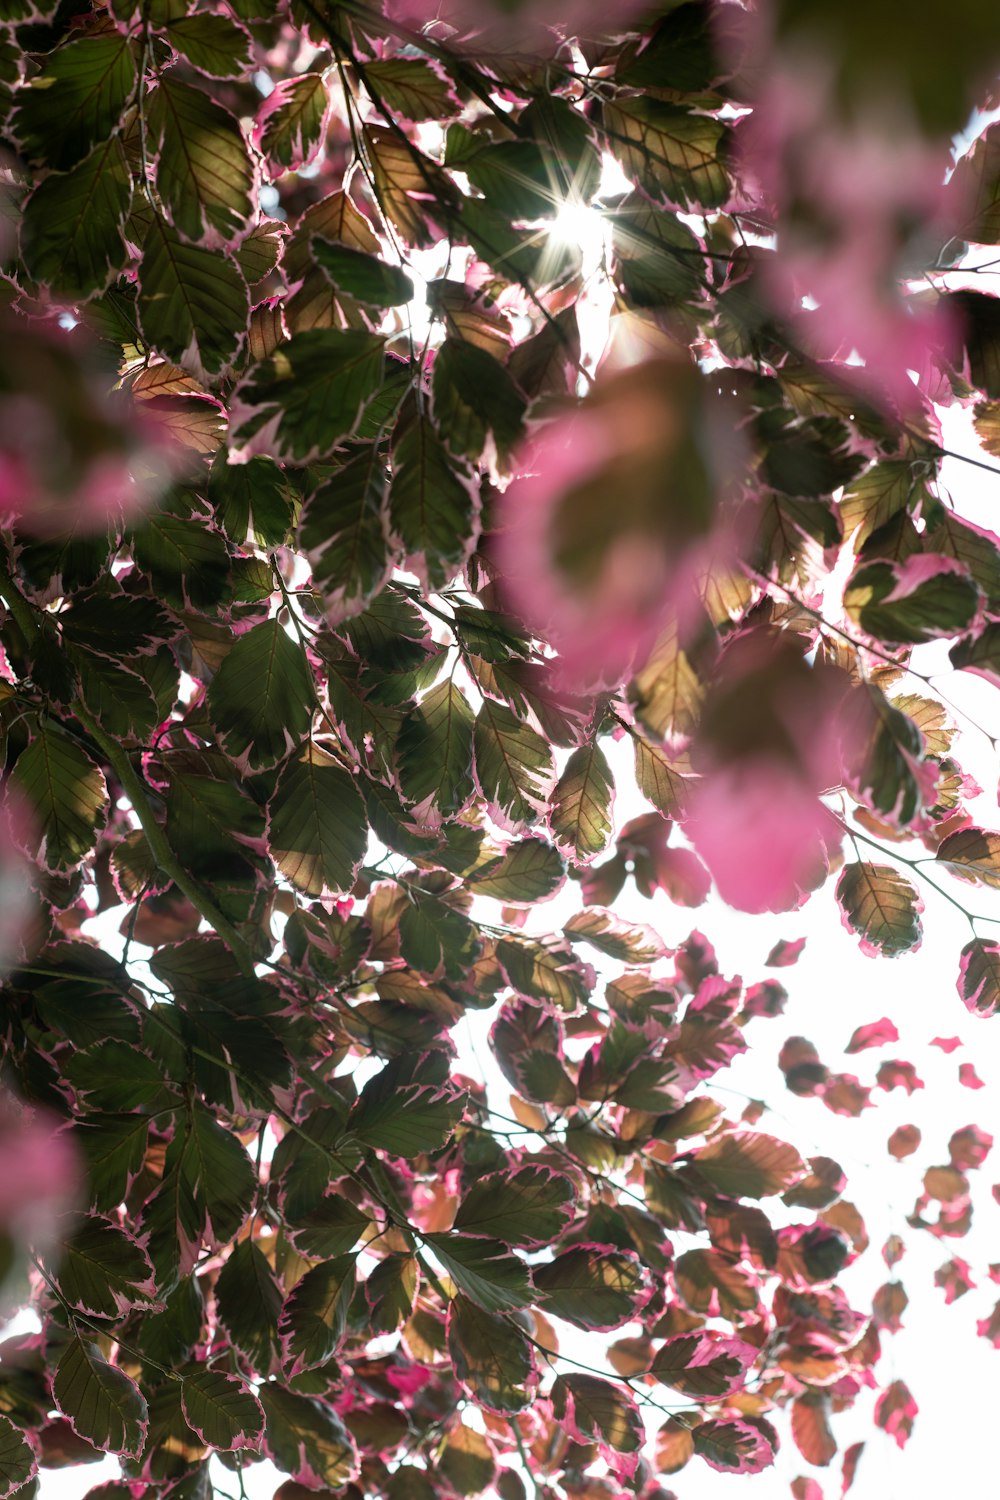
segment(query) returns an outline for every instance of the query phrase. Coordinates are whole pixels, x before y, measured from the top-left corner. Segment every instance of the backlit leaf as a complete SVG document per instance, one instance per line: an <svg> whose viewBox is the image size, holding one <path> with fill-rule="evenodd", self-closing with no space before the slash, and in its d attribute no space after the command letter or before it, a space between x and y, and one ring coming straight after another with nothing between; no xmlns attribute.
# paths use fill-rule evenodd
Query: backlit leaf
<svg viewBox="0 0 1000 1500"><path fill-rule="evenodd" d="M252 166L238 125L234 117L200 89L181 82L169 71L162 75L148 105L149 126L158 152L155 183L165 211L180 238L215 248L231 248L251 217ZM184 18L202 23L222 17Z"/></svg>
<svg viewBox="0 0 1000 1500"><path fill-rule="evenodd" d="M292 640L278 620L260 624L239 638L223 662L209 689L208 707L223 746L233 760L254 769L271 766L297 747L309 730L314 713L313 682L302 648Z"/></svg>
<svg viewBox="0 0 1000 1500"><path fill-rule="evenodd" d="M268 838L272 855L280 869L297 888L315 897L331 891L346 892L352 887L366 851L368 834L364 805L355 780L335 758L311 742L285 766L269 808Z"/></svg>
<svg viewBox="0 0 1000 1500"><path fill-rule="evenodd" d="M607 759L595 741L576 750L571 755L553 793L550 815L550 822L556 841L577 864L589 862L606 847L612 833L613 780Z"/></svg>
<svg viewBox="0 0 1000 1500"><path fill-rule="evenodd" d="M301 465L328 455L356 428L365 403L375 394L383 380L383 338L358 330L317 329L298 334L253 368L237 387L231 402L231 442L236 454L247 457L260 453Z"/></svg>
<svg viewBox="0 0 1000 1500"><path fill-rule="evenodd" d="M183 1377L181 1397L185 1418L191 1427L207 1445L215 1449L228 1451L257 1446L263 1430L264 1415L258 1400L242 1382L222 1371L205 1368Z"/></svg>
<svg viewBox="0 0 1000 1500"><path fill-rule="evenodd" d="M477 1401L496 1412L517 1412L531 1404L534 1367L531 1348L521 1331L508 1319L486 1311L461 1293L451 1301L448 1317L448 1347L455 1373Z"/></svg>
<svg viewBox="0 0 1000 1500"><path fill-rule="evenodd" d="M138 307L141 328L148 344L201 379L209 379L231 366L241 348L249 307L249 298L245 282L235 262L225 252L187 243L157 215L150 222L143 249Z"/></svg>
<svg viewBox="0 0 1000 1500"><path fill-rule="evenodd" d="M513 1244L535 1247L553 1242L574 1216L575 1189L569 1178L546 1167L527 1165L510 1174L488 1174L473 1185L460 1202L454 1223L454 1228L471 1234L492 1235Z"/></svg>
<svg viewBox="0 0 1000 1500"><path fill-rule="evenodd" d="M845 927L860 936L862 952L892 957L917 949L922 939L920 916L924 904L910 881L892 867L864 862L854 862L846 865L837 884L837 898Z"/></svg>
<svg viewBox="0 0 1000 1500"><path fill-rule="evenodd" d="M74 1332L69 1339L59 1359L53 1381L53 1394L59 1408L72 1424L74 1431L104 1451L138 1457L145 1442L148 1419L147 1404L135 1382L121 1370L107 1362L95 1343Z"/></svg>

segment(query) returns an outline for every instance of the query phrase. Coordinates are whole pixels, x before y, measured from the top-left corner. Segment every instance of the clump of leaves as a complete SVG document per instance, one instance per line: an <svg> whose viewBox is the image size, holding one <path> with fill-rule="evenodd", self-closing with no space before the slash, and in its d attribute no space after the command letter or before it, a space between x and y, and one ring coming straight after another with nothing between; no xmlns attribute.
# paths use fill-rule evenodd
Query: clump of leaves
<svg viewBox="0 0 1000 1500"><path fill-rule="evenodd" d="M1000 682L1000 540L945 503L935 404L972 400L983 447L997 452L998 301L950 284L955 241L998 242L996 126L986 131L945 188L943 147L974 101L994 39L971 0L946 39L906 32L891 83L920 129L884 203L885 140L864 135L872 62L871 7L841 7L824 118L749 90L748 48L770 45L778 89L820 6L782 3L763 42L738 6L546 4L291 3L57 5L18 0L0 18L3 220L0 292L0 727L5 759L0 885L32 897L2 902L4 1113L0 1122L0 1270L7 1305L32 1304L41 1332L7 1340L0 1372L0 1497L33 1495L39 1466L119 1455L123 1483L178 1497L211 1494L210 1457L243 1472L267 1456L296 1488L376 1496L522 1495L522 1476L561 1498L606 1481L645 1497L691 1459L737 1474L770 1466L783 1425L809 1464L832 1462L837 1414L867 1385L906 1302L900 1282L879 1289L871 1321L837 1282L868 1238L839 1166L725 1114L707 1088L788 998L777 980L729 978L701 933L670 947L622 893L698 907L711 889L749 911L790 910L832 880L843 921L867 953L894 958L920 944L923 879L947 881L951 901L1000 885L1000 832L978 826L947 707L904 676L915 648L946 638L955 667ZM989 1136L967 1126L926 1177L910 1226L960 1238ZM778 1060L792 1091L858 1115L872 1091L793 1037ZM955 961L960 1001L981 1019L1000 1007L1000 947L977 930ZM918 1404L899 1378L878 1396L875 1424L904 1444ZM801 144L858 162L825 207ZM615 303L615 338L596 376L589 346L599 308ZM565 228L582 214L600 240L595 270ZM974 1284L956 1255L937 1274L950 1301ZM889 1018L858 1030L849 1053L898 1039ZM887 1061L879 1087L922 1087L911 1063ZM860 267L848 200L856 189L871 231ZM632 184L624 196L596 197L607 161ZM937 276L933 318L911 290L917 273ZM888 1147L898 1159L918 1149L920 1131L902 1125ZM496 1066L474 1079L467 1035ZM646 809L616 824L615 791ZM790 967L802 945L785 942L768 963Z"/></svg>

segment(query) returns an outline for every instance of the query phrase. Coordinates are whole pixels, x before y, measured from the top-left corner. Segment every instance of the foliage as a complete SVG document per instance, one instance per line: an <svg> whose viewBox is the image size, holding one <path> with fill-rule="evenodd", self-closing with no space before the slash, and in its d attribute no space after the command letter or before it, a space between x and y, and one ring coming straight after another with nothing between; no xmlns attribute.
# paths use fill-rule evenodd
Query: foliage
<svg viewBox="0 0 1000 1500"><path fill-rule="evenodd" d="M38 1467L118 1454L128 1493L204 1500L221 1463L241 1473L265 1456L301 1491L397 1497L635 1495L666 1500L660 1480L697 1459L724 1473L768 1468L784 1429L808 1464L829 1465L838 1447L835 1417L876 1384L875 1424L902 1446L918 1413L906 1383L879 1379L880 1334L899 1328L907 1293L893 1280L857 1311L836 1279L867 1241L840 1167L724 1114L711 1084L787 997L779 982L726 977L700 932L670 948L636 908L659 893L682 912L716 891L743 911L792 911L822 886L865 952L890 958L917 949L926 883L964 910L968 889L1000 887L1000 837L969 811L978 790L952 754L955 725L914 653L947 641L953 666L1000 683L1000 538L957 514L941 484L941 406L970 405L986 453L999 453L1000 302L962 272L972 244L1000 242L998 125L983 131L946 186L947 149L997 62L988 6L961 0L944 38L845 3L810 74L817 0L779 0L769 16L711 0L639 4L280 0L7 0L0 10L0 414L2 828L5 1112L0 1117L0 1268L7 1307L32 1302L42 1331L7 1340L0 1377L0 1495L32 1500ZM970 1125L928 1175L911 1227L959 1237L969 1223L968 1179L992 1141ZM871 1092L795 1036L780 1052L788 1088L857 1115ZM1000 1007L1000 950L972 909L953 1002L985 1020ZM937 1272L949 1302L973 1285L957 1255ZM878 1087L922 1088L912 1064L888 1060ZM897 1040L889 1018L858 1030L849 1052ZM888 1147L899 1158L918 1150L919 1131L901 1126ZM616 823L616 790L649 810ZM468 1035L492 1061L476 1080ZM996 1313L978 1331L1000 1346Z"/></svg>

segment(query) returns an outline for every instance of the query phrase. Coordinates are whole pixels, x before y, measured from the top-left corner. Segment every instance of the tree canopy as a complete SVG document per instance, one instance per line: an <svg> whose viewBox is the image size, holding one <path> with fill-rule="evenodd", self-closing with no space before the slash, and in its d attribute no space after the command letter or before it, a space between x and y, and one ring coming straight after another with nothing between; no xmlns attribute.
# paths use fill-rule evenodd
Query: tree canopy
<svg viewBox="0 0 1000 1500"><path fill-rule="evenodd" d="M0 1345L0 1499L32 1500L40 1470L118 1454L122 1474L93 1500L210 1500L222 1460L236 1486L262 1457L282 1471L281 1500L313 1493L391 1499L669 1500L669 1477L690 1462L745 1475L768 1469L782 1437L820 1469L838 1455L837 1416L876 1386L875 1424L902 1446L918 1405L879 1359L907 1301L896 1278L856 1309L837 1279L867 1244L840 1165L759 1128L763 1106L727 1112L711 1084L788 999L776 974L727 977L701 931L668 946L642 903L792 912L813 896L882 962L917 950L928 884L969 915L949 1005L988 1020L1000 1006L1000 937L975 901L1000 885L1000 829L982 826L935 660L1000 686L1000 544L941 483L943 408L971 408L985 468L1000 460L1000 305L989 276L1000 234L1000 125L988 124L1000 51L989 6L953 0L945 31L870 4L500 0L0 0L0 662L3 1112L0 1116L0 1272L6 1309L31 1304L41 1325ZM928 1169L910 1229L960 1240L971 1220L969 1180L992 1140L970 1125ZM870 1092L796 1035L780 1051L787 1088L856 1115ZM895 1042L890 1016L858 1030L848 1052ZM950 1301L971 1283L957 1254L937 1273ZM888 1059L879 1086L915 1087L912 1063ZM901 1126L889 1151L912 1155L920 1133ZM616 821L615 790L647 810ZM978 1332L1000 1346L1000 1303Z"/></svg>

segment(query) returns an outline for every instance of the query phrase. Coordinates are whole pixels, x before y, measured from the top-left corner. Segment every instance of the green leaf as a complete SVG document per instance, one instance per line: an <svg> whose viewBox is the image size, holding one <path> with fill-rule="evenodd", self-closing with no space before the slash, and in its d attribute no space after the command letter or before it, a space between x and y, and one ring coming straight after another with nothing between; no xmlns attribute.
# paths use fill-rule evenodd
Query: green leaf
<svg viewBox="0 0 1000 1500"><path fill-rule="evenodd" d="M237 264L224 252L186 243L158 216L153 217L147 231L139 277L138 314L143 336L150 346L204 381L230 368L242 346L249 312L249 294Z"/></svg>
<svg viewBox="0 0 1000 1500"><path fill-rule="evenodd" d="M476 926L443 899L412 890L399 919L400 951L407 964L432 979L443 977L456 983L462 981L481 954L482 943Z"/></svg>
<svg viewBox="0 0 1000 1500"><path fill-rule="evenodd" d="M533 1280L544 1310L585 1330L606 1331L622 1325L635 1316L644 1296L644 1281L642 1268L636 1256L601 1246L580 1246L557 1255L552 1261L533 1268Z"/></svg>
<svg viewBox="0 0 1000 1500"><path fill-rule="evenodd" d="M86 1106L90 1109L114 1112L161 1106L171 1098L161 1063L145 1052L120 1040L109 1038L77 1051L65 1062L66 1075L77 1092L86 1096Z"/></svg>
<svg viewBox="0 0 1000 1500"><path fill-rule="evenodd" d="M357 249L327 240L319 236L313 236L311 243L314 258L337 291L369 306L387 308L409 303L414 297L413 283L401 268Z"/></svg>
<svg viewBox="0 0 1000 1500"><path fill-rule="evenodd" d="M363 611L390 578L394 560L388 544L388 528L385 510L386 478L385 464L376 445L369 446L337 471L305 502L300 519L299 542L309 561L314 589L320 594L328 622L332 627Z"/></svg>
<svg viewBox="0 0 1000 1500"><path fill-rule="evenodd" d="M135 92L136 68L133 42L114 30L68 42L46 57L41 72L20 89L10 126L25 158L42 162L54 170L67 170L87 155L95 144L108 138L119 127L124 110Z"/></svg>
<svg viewBox="0 0 1000 1500"><path fill-rule="evenodd" d="M312 161L323 144L331 103L325 80L320 73L307 73L279 81L260 109L253 135L254 144L263 155L272 176L276 177L287 171L298 171Z"/></svg>
<svg viewBox="0 0 1000 1500"><path fill-rule="evenodd" d="M771 1444L763 1433L747 1420L733 1420L709 1420L694 1427L692 1434L695 1452L701 1455L711 1467L725 1473L755 1474L772 1465L774 1456Z"/></svg>
<svg viewBox="0 0 1000 1500"><path fill-rule="evenodd" d="M325 1365L337 1351L346 1333L348 1310L355 1288L355 1255L342 1255L313 1267L295 1285L284 1305L279 1324L282 1366L286 1378L291 1379L303 1372Z"/></svg>
<svg viewBox="0 0 1000 1500"><path fill-rule="evenodd" d="M416 819L433 827L462 811L473 795L472 760L473 718L465 697L450 678L430 691L404 721L397 742L399 784L404 796L413 804Z"/></svg>
<svg viewBox="0 0 1000 1500"><path fill-rule="evenodd" d="M844 606L848 614L866 633L886 642L920 644L942 636L955 636L970 626L978 610L980 599L979 590L963 566L948 558L919 554L902 564L880 561L862 564L849 579L844 592Z"/></svg>
<svg viewBox="0 0 1000 1500"><path fill-rule="evenodd" d="M47 285L57 299L79 301L104 290L125 265L128 255L122 234L132 198L132 184L122 144L115 136L99 145L80 164L67 173L53 173L43 179L23 205L20 233L21 254L29 276Z"/></svg>
<svg viewBox="0 0 1000 1500"><path fill-rule="evenodd" d="M629 688L629 697L642 724L657 738L689 739L699 723L705 687L686 652L681 649L677 628L672 626L663 632L646 663L635 676Z"/></svg>
<svg viewBox="0 0 1000 1500"><path fill-rule="evenodd" d="M97 832L105 823L108 813L108 792L103 774L76 742L52 723L44 723L18 759L10 782L17 795L23 797L34 818L34 833L30 852L48 870L65 870L75 868L94 847Z"/></svg>
<svg viewBox="0 0 1000 1500"><path fill-rule="evenodd" d="M171 72L162 73L147 107L152 140L157 151L156 188L168 218L181 238L213 248L231 248L252 220L253 169L236 118L199 89L182 82ZM222 19L204 16L199 20Z"/></svg>
<svg viewBox="0 0 1000 1500"><path fill-rule="evenodd" d="M89 1201L98 1211L109 1212L117 1208L124 1199L129 1186L142 1167L146 1152L150 1119L141 1114L91 1116L77 1123L72 1136L81 1149L86 1170Z"/></svg>
<svg viewBox="0 0 1000 1500"><path fill-rule="evenodd" d="M185 1419L206 1445L217 1450L230 1451L258 1445L264 1427L264 1413L258 1400L240 1380L221 1371L207 1367L184 1376L181 1393L181 1399Z"/></svg>
<svg viewBox="0 0 1000 1500"><path fill-rule="evenodd" d="M393 533L407 554L407 565L431 592L441 589L464 568L477 542L479 501L473 477L465 465L451 456L427 418L419 415L407 426L393 449L393 473L389 493L390 520Z"/></svg>
<svg viewBox="0 0 1000 1500"><path fill-rule="evenodd" d="M784 1192L806 1174L805 1164L795 1148L770 1136L753 1132L735 1132L720 1136L693 1154L692 1162L697 1171L720 1193L727 1197L755 1199Z"/></svg>
<svg viewBox="0 0 1000 1500"><path fill-rule="evenodd" d="M150 1233L149 1250L162 1278L161 1265L170 1267L180 1256L180 1265L185 1272L201 1244L213 1248L233 1240L245 1221L256 1189L256 1177L246 1152L235 1136L221 1126L205 1106L197 1103L179 1123L167 1149L162 1183L144 1209L143 1225Z"/></svg>
<svg viewBox="0 0 1000 1500"><path fill-rule="evenodd" d="M237 1348L249 1358L255 1369L267 1370L277 1346L278 1319L282 1304L282 1294L269 1263L255 1242L247 1237L236 1244L222 1268L215 1285L216 1308L219 1319Z"/></svg>
<svg viewBox="0 0 1000 1500"><path fill-rule="evenodd" d="M111 1222L89 1217L72 1237L60 1246L58 1266L58 1286L67 1303L76 1310L93 1317L119 1319L130 1309L147 1306L156 1300L153 1266L141 1245Z"/></svg>
<svg viewBox="0 0 1000 1500"><path fill-rule="evenodd" d="M626 172L653 199L681 209L709 209L721 207L730 192L729 176L723 164L731 133L727 126L710 116L692 113L683 107L649 96L621 96L604 104L603 121L610 148Z"/></svg>
<svg viewBox="0 0 1000 1500"><path fill-rule="evenodd" d="M549 160L536 141L521 139L492 140L489 135L476 133L460 123L448 128L446 141L445 164L450 168L463 172L486 199L489 207L511 222L550 217L558 211L559 197Z"/></svg>
<svg viewBox="0 0 1000 1500"><path fill-rule="evenodd" d="M629 1391L598 1376L575 1372L557 1378L552 1392L553 1408L557 1419L565 1423L581 1442L597 1441L616 1452L637 1454L645 1442L645 1430L639 1410Z"/></svg>
<svg viewBox="0 0 1000 1500"><path fill-rule="evenodd" d="M28 1439L5 1415L0 1415L0 1496L2 1500L33 1480L39 1469L35 1452Z"/></svg>
<svg viewBox="0 0 1000 1500"><path fill-rule="evenodd" d="M316 329L299 334L279 347L272 356L256 365L237 387L231 402L231 442L235 452L246 457L265 452L277 459L302 465L329 455L358 425L364 406L382 385L384 338L358 330Z"/></svg>
<svg viewBox="0 0 1000 1500"><path fill-rule="evenodd" d="M387 1152L392 1155L411 1158L439 1149L451 1137L464 1112L464 1096L452 1088L418 1083L399 1085L391 1068L387 1068L366 1083L349 1116L348 1127L351 1136L362 1145Z"/></svg>
<svg viewBox="0 0 1000 1500"><path fill-rule="evenodd" d="M924 905L910 881L894 868L865 862L853 862L846 865L838 881L836 893L845 927L860 936L862 952L868 955L894 957L918 948L922 939L922 930L919 915Z"/></svg>
<svg viewBox="0 0 1000 1500"><path fill-rule="evenodd" d="M556 894L565 881L566 871L565 863L558 850L541 838L527 838L510 844L502 856L469 875L469 883L476 893L513 905L533 905Z"/></svg>
<svg viewBox="0 0 1000 1500"><path fill-rule="evenodd" d="M419 1270L416 1256L388 1255L378 1263L365 1282L365 1292L370 1310L371 1326L374 1333L395 1333L401 1323L407 1320L412 1313L419 1281Z"/></svg>
<svg viewBox="0 0 1000 1500"><path fill-rule="evenodd" d="M523 1410L531 1404L534 1364L531 1348L523 1334L510 1319L486 1311L459 1293L453 1299L449 1307L447 1327L448 1348L455 1374L479 1404L495 1412L515 1412Z"/></svg>
<svg viewBox="0 0 1000 1500"><path fill-rule="evenodd" d="M365 808L355 780L333 757L311 742L285 766L269 806L268 845L272 856L284 875L299 889L312 896L350 891L355 881L367 848L368 830Z"/></svg>
<svg viewBox="0 0 1000 1500"><path fill-rule="evenodd" d="M252 70L251 37L245 29L225 16L205 13L178 16L164 28L164 34L169 43L197 70L213 78L238 78ZM168 75L161 75L162 84Z"/></svg>
<svg viewBox="0 0 1000 1500"><path fill-rule="evenodd" d="M550 824L556 842L576 864L587 863L606 848L613 832L612 809L614 790L613 777L605 755L595 740L572 753L553 793L550 814Z"/></svg>
<svg viewBox="0 0 1000 1500"><path fill-rule="evenodd" d="M528 1306L532 1300L532 1290L526 1265L503 1243L489 1238L467 1237L452 1232L425 1234L423 1239L458 1288L474 1303L488 1313L500 1314Z"/></svg>
<svg viewBox="0 0 1000 1500"><path fill-rule="evenodd" d="M666 817L674 819L683 815L688 796L687 776L660 746L653 744L637 731L633 736L635 774L638 787L643 796Z"/></svg>
<svg viewBox="0 0 1000 1500"><path fill-rule="evenodd" d="M369 1218L344 1197L335 1193L328 1193L306 1213L297 1213L289 1226L290 1238L299 1252L312 1259L332 1259L340 1257L353 1248L370 1223Z"/></svg>
<svg viewBox="0 0 1000 1500"><path fill-rule="evenodd" d="M550 746L530 727L505 706L485 698L475 722L474 738L476 778L491 817L504 831L519 832L539 820L546 806L556 776Z"/></svg>
<svg viewBox="0 0 1000 1500"><path fill-rule="evenodd" d="M136 563L148 576L153 587L159 595L177 608L206 610L225 601L231 594L231 557L223 536L208 525L192 500L182 494L175 494L156 509L148 512L143 523L133 530L133 553Z"/></svg>
<svg viewBox="0 0 1000 1500"><path fill-rule="evenodd" d="M53 1381L53 1394L58 1408L69 1421L75 1432L105 1452L128 1455L137 1459L144 1448L149 1414L147 1404L136 1383L121 1370L107 1362L96 1344L74 1333L70 1337L57 1365Z"/></svg>
<svg viewBox="0 0 1000 1500"><path fill-rule="evenodd" d="M591 995L595 979L593 968L580 961L564 939L549 937L537 941L520 938L502 938L497 946L497 956L511 987L523 996L552 1002L559 1009L571 1014L585 1004Z"/></svg>
<svg viewBox="0 0 1000 1500"><path fill-rule="evenodd" d="M915 510L917 501L926 497L926 486L911 462L904 460L884 460L872 466L846 488L840 504L845 538L854 537L854 551L859 552L869 538L903 509Z"/></svg>
<svg viewBox="0 0 1000 1500"><path fill-rule="evenodd" d="M460 113L462 106L444 69L434 59L415 57L385 57L366 62L364 72L377 93L392 113L413 122L447 119Z"/></svg>
<svg viewBox="0 0 1000 1500"><path fill-rule="evenodd" d="M355 1478L358 1472L358 1456L354 1442L340 1418L329 1403L293 1393L273 1383L264 1383L260 1389L260 1399L266 1415L265 1447L269 1455L278 1466L309 1489L339 1489Z"/></svg>
<svg viewBox="0 0 1000 1500"><path fill-rule="evenodd" d="M256 457L242 464L229 464L223 451L212 464L207 493L220 524L230 539L241 547L252 540L267 548L284 541L291 527L295 506L295 494L282 469L269 457Z"/></svg>
<svg viewBox="0 0 1000 1500"><path fill-rule="evenodd" d="M995 615L1000 609L1000 548L994 533L964 521L942 505L922 538L924 550L953 559L964 566L985 597L989 612Z"/></svg>
<svg viewBox="0 0 1000 1500"><path fill-rule="evenodd" d="M492 435L501 464L505 464L522 433L522 424L526 403L505 368L488 353L472 343L448 337L437 352L433 374L434 415L441 435L450 451L476 460L482 456L488 436Z"/></svg>
<svg viewBox="0 0 1000 1500"><path fill-rule="evenodd" d="M568 1225L575 1213L576 1188L567 1176L540 1165L525 1165L510 1173L489 1174L479 1179L462 1198L454 1222L455 1230L473 1234L499 1237L508 1243L535 1248L552 1243Z"/></svg>
<svg viewBox="0 0 1000 1500"><path fill-rule="evenodd" d="M146 681L135 672L108 659L88 652L73 652L80 675L80 697L104 728L117 739L146 739L159 721L158 707Z"/></svg>
<svg viewBox="0 0 1000 1500"><path fill-rule="evenodd" d="M609 957L631 964L646 964L667 956L667 951L662 941L652 928L644 924L629 923L604 908L593 906L573 915L563 929L572 942L585 941Z"/></svg>
<svg viewBox="0 0 1000 1500"><path fill-rule="evenodd" d="M297 747L309 732L314 714L314 689L310 669L302 648L291 639L278 619L260 624L238 638L213 679L208 691L208 709L224 750L242 769L257 770L272 766Z"/></svg>
<svg viewBox="0 0 1000 1500"><path fill-rule="evenodd" d="M967 1008L972 1014L984 1017L992 1016L1000 1007L1000 946L992 939L974 938L961 950L958 986L958 992Z"/></svg>
<svg viewBox="0 0 1000 1500"><path fill-rule="evenodd" d="M953 874L964 880L978 882L995 889L1000 889L1000 833L969 826L950 835L938 846L936 859L947 866Z"/></svg>

